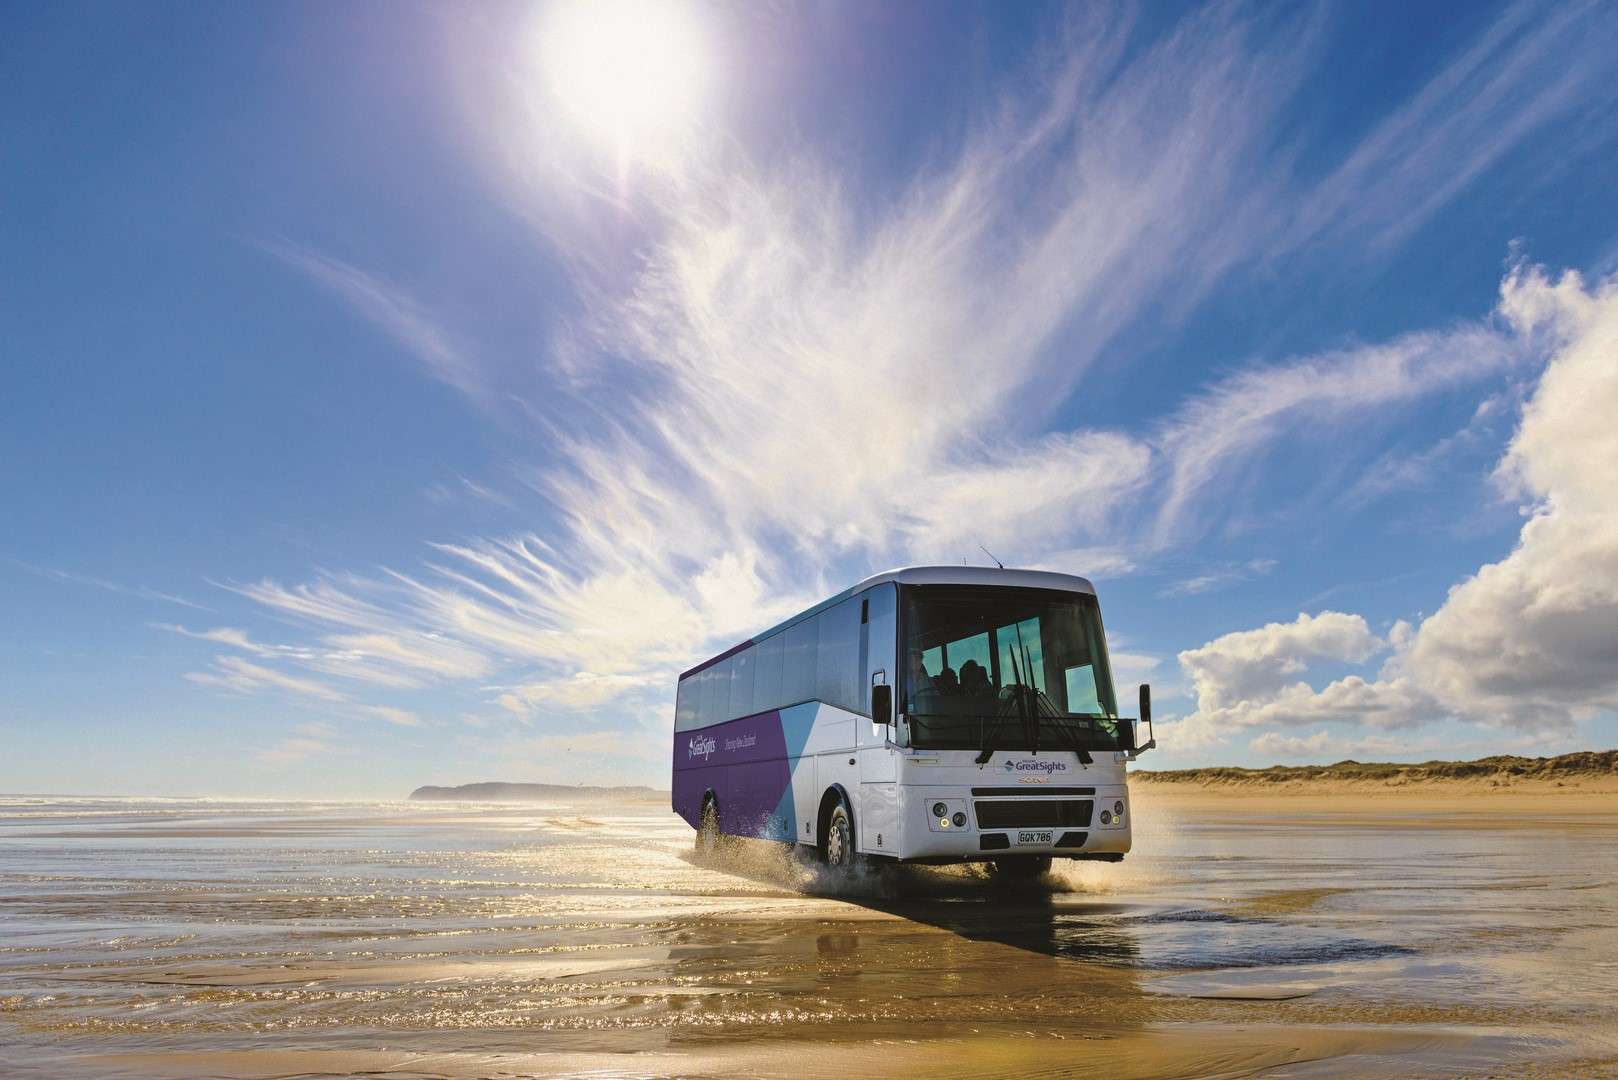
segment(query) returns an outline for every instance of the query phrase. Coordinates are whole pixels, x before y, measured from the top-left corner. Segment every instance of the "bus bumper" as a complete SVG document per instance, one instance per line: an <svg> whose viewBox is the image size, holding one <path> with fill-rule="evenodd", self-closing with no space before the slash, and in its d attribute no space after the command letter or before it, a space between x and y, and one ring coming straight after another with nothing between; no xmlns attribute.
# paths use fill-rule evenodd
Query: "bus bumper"
<svg viewBox="0 0 1618 1080"><path fill-rule="evenodd" d="M899 861L941 863L1005 859L1026 856L1116 861L1131 849L1133 811L1125 784L1097 785L1094 795L1071 797L1042 796L1036 791L1001 797L974 796L970 787L951 785L900 785L898 793L899 813L904 824ZM1048 824L1065 818L1049 812L1049 804L1057 802L1090 802L1087 825L1069 809L1064 824ZM948 812L941 816L933 813L940 802ZM1120 822L1115 811L1120 802L1125 808ZM1104 810L1109 820L1104 825L1101 820Z"/></svg>

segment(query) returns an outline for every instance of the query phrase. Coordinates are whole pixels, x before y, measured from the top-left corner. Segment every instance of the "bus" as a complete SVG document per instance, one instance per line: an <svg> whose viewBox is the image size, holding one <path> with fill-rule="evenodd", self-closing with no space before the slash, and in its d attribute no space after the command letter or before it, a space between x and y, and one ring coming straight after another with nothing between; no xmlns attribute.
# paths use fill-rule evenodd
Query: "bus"
<svg viewBox="0 0 1618 1080"><path fill-rule="evenodd" d="M691 668L678 678L672 760L672 809L696 830L698 851L710 852L728 836L784 841L811 849L832 870L844 873L859 863L988 863L997 875L1030 879L1048 870L1053 858L1119 861L1131 848L1131 821L1125 764L1151 748L1149 686L1140 686L1140 720L1119 717L1095 590L1083 577L1033 570L932 566L880 573Z"/></svg>

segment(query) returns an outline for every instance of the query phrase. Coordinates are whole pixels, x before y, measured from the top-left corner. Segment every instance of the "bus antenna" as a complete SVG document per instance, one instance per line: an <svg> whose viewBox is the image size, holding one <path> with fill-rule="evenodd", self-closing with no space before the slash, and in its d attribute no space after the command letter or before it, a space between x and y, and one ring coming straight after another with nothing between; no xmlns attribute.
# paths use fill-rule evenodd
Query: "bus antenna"
<svg viewBox="0 0 1618 1080"><path fill-rule="evenodd" d="M999 569L1005 569L1004 564L984 546L980 544L979 546L992 561L996 564Z"/></svg>

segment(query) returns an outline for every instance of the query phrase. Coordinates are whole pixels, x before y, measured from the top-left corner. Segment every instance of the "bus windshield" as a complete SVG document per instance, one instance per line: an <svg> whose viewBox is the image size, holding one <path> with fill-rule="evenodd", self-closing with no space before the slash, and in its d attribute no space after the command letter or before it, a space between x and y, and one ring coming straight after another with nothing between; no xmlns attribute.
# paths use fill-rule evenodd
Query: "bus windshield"
<svg viewBox="0 0 1618 1080"><path fill-rule="evenodd" d="M913 586L904 590L903 639L900 660L904 680L902 694L913 746L927 749L1128 750L1132 727L1118 718L1097 605L1092 595L1036 589L981 586Z"/></svg>

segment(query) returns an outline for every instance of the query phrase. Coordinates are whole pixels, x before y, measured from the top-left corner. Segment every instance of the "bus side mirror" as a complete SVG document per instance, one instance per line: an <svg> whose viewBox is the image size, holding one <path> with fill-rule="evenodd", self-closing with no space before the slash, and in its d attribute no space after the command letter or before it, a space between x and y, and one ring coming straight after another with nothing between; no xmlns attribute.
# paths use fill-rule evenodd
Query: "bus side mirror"
<svg viewBox="0 0 1618 1080"><path fill-rule="evenodd" d="M1140 717L1136 731L1135 741L1137 745L1129 753L1130 760L1134 760L1147 751L1153 749L1157 746L1152 728L1150 694L1150 684L1142 683L1139 687L1139 711ZM1145 743L1139 743L1139 727L1145 727L1147 737Z"/></svg>
<svg viewBox="0 0 1618 1080"><path fill-rule="evenodd" d="M892 688L886 684L874 684L871 688L871 713L873 722L880 724L891 724L893 715Z"/></svg>

